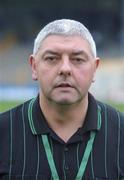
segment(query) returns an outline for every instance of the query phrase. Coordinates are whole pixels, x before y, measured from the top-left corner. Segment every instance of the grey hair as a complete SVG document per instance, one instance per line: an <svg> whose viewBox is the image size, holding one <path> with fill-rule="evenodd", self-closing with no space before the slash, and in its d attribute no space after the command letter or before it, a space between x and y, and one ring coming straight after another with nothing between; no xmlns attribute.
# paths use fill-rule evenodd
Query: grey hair
<svg viewBox="0 0 124 180"><path fill-rule="evenodd" d="M70 36L77 35L87 40L90 46L91 50L92 53L95 58L97 54L96 51L96 45L94 40L91 34L87 28L84 25L77 21L68 19L62 19L60 20L56 20L48 24L42 29L41 30L38 34L34 42L33 56L34 55L38 52L38 51L40 47L43 40L50 35L59 35Z"/></svg>

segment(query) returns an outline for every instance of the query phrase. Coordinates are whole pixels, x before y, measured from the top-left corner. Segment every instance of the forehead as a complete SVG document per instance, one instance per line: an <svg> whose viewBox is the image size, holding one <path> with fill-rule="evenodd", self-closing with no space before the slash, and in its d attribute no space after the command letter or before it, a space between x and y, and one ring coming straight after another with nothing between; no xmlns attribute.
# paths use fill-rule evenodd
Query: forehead
<svg viewBox="0 0 124 180"><path fill-rule="evenodd" d="M49 36L45 38L42 42L40 46L40 50L43 51L48 50L48 49L60 51L60 50L69 51L69 50L72 51L82 50L89 54L90 53L91 53L90 49L90 45L89 45L88 41L79 36L71 36L55 35L49 35Z"/></svg>

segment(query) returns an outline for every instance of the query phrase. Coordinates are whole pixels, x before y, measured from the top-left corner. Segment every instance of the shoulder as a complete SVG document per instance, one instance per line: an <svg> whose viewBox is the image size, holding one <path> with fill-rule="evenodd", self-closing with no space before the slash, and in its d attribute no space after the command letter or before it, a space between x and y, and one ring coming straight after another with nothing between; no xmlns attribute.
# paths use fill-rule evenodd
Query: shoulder
<svg viewBox="0 0 124 180"><path fill-rule="evenodd" d="M124 113L121 112L115 108L108 104L98 101L97 102L103 111L107 111L105 112L113 116L116 116L118 114L123 120L124 118Z"/></svg>
<svg viewBox="0 0 124 180"><path fill-rule="evenodd" d="M123 113L119 111L115 108L107 104L103 103L99 101L97 101L98 104L101 108L101 113L103 118L107 120L106 121L110 122L112 125L110 126L115 125L119 124L117 125L121 126L121 128L124 128L124 113Z"/></svg>
<svg viewBox="0 0 124 180"><path fill-rule="evenodd" d="M12 122L10 121L14 121L18 119L22 116L22 111L25 111L23 110L27 111L28 107L28 105L31 100L27 101L9 110L0 114L0 129L4 126L8 127L6 126L8 125Z"/></svg>

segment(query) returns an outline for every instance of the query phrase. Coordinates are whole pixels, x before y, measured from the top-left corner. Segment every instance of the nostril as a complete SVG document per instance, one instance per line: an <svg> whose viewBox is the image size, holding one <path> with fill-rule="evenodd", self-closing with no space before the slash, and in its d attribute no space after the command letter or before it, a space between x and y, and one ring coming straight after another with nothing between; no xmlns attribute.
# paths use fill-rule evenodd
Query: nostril
<svg viewBox="0 0 124 180"><path fill-rule="evenodd" d="M71 71L63 71L62 69L59 73L59 75L61 75L68 76L72 74Z"/></svg>

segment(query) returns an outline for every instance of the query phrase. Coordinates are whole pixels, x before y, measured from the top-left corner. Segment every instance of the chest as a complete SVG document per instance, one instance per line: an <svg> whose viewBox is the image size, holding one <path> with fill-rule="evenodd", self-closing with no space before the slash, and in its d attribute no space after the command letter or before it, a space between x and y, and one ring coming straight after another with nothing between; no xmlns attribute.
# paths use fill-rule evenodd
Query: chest
<svg viewBox="0 0 124 180"><path fill-rule="evenodd" d="M18 178L25 177L35 179L37 176L37 179L51 179L52 175L51 176L51 171L48 160L43 143L41 136L30 136L26 134L20 138L17 136L13 136L11 144L8 148L10 148L9 152L9 156L6 157L3 164L2 173L7 176L16 177L20 177ZM83 136L76 135L69 140L71 142L65 143L55 135L53 137L51 136L48 137L50 148L52 154L56 169L61 180L66 180L75 179L85 152L87 143L89 139L89 134L87 134ZM89 157L85 170L84 175L84 179L98 179L117 179L118 173L117 158L117 151L112 148L116 145L111 146L107 146L104 138L103 140L99 134L95 139L92 150Z"/></svg>

